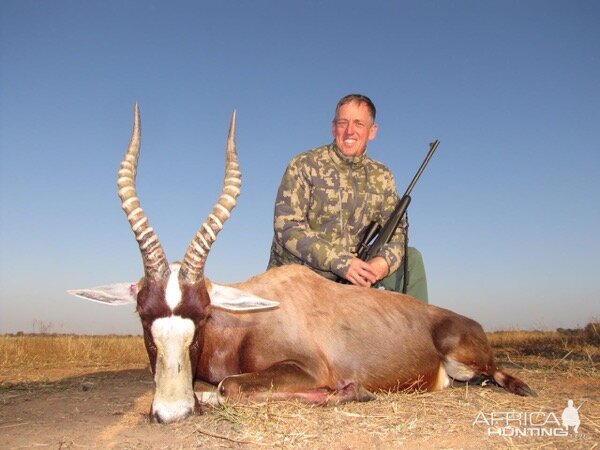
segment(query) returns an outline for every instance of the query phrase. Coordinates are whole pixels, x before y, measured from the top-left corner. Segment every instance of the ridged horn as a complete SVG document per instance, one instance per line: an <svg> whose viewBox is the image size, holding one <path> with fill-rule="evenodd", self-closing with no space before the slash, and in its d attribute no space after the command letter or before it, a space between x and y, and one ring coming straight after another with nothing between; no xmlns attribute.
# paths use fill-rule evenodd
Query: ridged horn
<svg viewBox="0 0 600 450"><path fill-rule="evenodd" d="M146 278L157 280L163 279L169 275L169 265L158 237L150 225L137 197L136 181L137 167L141 143L141 127L139 106L137 101L134 108L134 125L130 144L118 171L118 193L122 203L122 207L126 214L139 246L143 261Z"/></svg>
<svg viewBox="0 0 600 450"><path fill-rule="evenodd" d="M240 193L241 183L241 176L235 142L236 112L234 111L232 116L227 143L225 175L223 190L211 213L198 231L187 250L178 275L182 281L193 284L201 281L204 277L204 266L211 247L215 240L217 235L222 229L226 220L230 217L232 211L236 204L236 200Z"/></svg>

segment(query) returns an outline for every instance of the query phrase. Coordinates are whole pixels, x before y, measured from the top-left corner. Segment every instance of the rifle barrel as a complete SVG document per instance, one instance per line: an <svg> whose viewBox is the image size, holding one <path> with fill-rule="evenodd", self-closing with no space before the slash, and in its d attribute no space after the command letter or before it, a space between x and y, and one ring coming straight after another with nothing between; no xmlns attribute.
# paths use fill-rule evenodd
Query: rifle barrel
<svg viewBox="0 0 600 450"><path fill-rule="evenodd" d="M411 201L410 193L416 184L418 180L440 143L438 139L430 144L430 149L427 155L402 198L399 200L390 216L386 222L381 228L376 237L371 244L365 243L367 246L365 250L359 257L366 261L372 258L378 253L382 246L388 243L391 239L405 214L408 207Z"/></svg>
<svg viewBox="0 0 600 450"><path fill-rule="evenodd" d="M404 195L409 197L411 193L418 180L440 143L440 140L436 140L432 143L430 143L430 148L428 153L425 159L411 182Z"/></svg>

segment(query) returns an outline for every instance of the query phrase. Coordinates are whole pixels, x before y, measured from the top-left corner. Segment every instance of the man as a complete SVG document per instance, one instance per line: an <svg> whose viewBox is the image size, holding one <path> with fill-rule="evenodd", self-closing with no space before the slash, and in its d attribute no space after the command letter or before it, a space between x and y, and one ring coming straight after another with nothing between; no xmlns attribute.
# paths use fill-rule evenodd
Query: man
<svg viewBox="0 0 600 450"><path fill-rule="evenodd" d="M400 291L403 283L403 264L407 225L405 218L393 237L374 258L365 262L355 256L356 248L365 227L373 220L385 223L398 201L394 178L389 168L366 156L367 144L377 136L378 127L375 122L376 110L372 101L364 95L352 94L342 98L338 103L332 125L333 143L300 154L290 162L282 179L275 204L274 235L268 268L293 263L306 265L316 272L332 280L345 279L357 286L369 287L378 283L386 289ZM408 266L409 272L407 293L427 302L427 287L424 268L419 252L409 247Z"/></svg>

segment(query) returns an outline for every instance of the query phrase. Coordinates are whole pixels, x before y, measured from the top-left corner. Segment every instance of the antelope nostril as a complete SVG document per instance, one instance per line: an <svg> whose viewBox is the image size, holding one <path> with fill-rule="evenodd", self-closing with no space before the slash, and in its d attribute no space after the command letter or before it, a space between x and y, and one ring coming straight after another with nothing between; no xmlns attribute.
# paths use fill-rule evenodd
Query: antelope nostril
<svg viewBox="0 0 600 450"><path fill-rule="evenodd" d="M162 424L166 424L181 421L186 419L194 414L194 407L189 407L181 411L181 410L177 413L171 413L173 414L168 413L161 415L158 410L152 413L152 420L157 423Z"/></svg>
<svg viewBox="0 0 600 450"><path fill-rule="evenodd" d="M163 423L163 420L158 412L154 412L152 416L154 421L161 424Z"/></svg>

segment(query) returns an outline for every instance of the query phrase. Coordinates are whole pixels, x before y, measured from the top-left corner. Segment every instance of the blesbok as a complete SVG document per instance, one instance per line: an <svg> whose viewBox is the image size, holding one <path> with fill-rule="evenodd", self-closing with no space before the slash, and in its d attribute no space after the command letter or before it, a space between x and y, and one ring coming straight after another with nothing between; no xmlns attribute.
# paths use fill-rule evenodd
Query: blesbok
<svg viewBox="0 0 600 450"><path fill-rule="evenodd" d="M425 305L407 295L334 283L301 266L293 265L276 268L241 283L229 286L213 283L204 277L204 266L211 247L236 203L241 184L235 141L235 111L232 118L227 144L225 181L221 196L190 244L182 262L169 265L157 235L149 224L136 193L136 176L141 137L139 109L136 103L132 137L118 174L119 196L143 257L144 276L137 284L123 283L68 292L88 299L109 303L136 302L155 384L151 415L158 422L166 423L184 419L193 413L198 403L193 390L194 379L217 386L217 401L253 402L295 399L314 404L327 405L350 401L366 401L374 398L372 392L410 389L437 390L449 386L451 380L470 381L483 377L518 395L535 395L528 385L496 367L488 341L480 325L471 319L432 305Z"/></svg>

